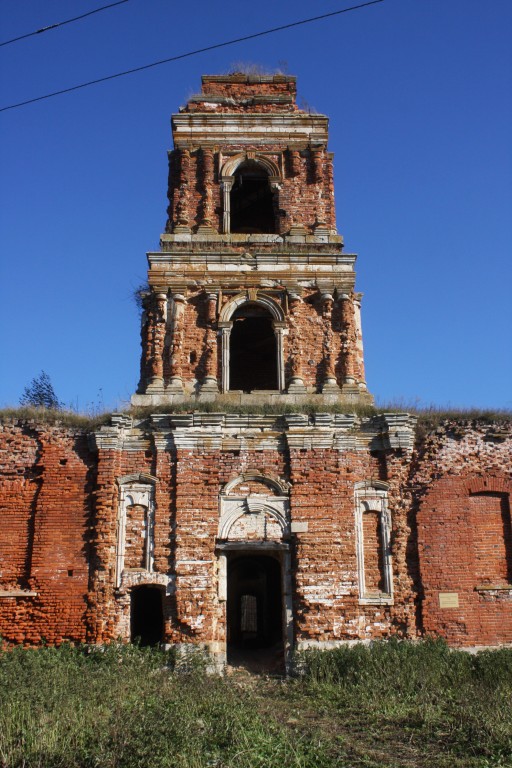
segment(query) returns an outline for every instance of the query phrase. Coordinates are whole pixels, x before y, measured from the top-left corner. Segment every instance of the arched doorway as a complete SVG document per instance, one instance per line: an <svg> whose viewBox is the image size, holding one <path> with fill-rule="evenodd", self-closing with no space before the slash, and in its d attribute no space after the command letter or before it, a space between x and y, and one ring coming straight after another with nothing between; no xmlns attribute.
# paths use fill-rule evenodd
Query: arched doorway
<svg viewBox="0 0 512 768"><path fill-rule="evenodd" d="M139 642L141 646L151 646L156 645L163 641L164 622L163 616L162 590L159 586L145 585L133 588L131 592L131 642Z"/></svg>
<svg viewBox="0 0 512 768"><path fill-rule="evenodd" d="M261 165L253 160L247 160L238 166L234 174L234 180L230 195L231 222L230 227L232 233L276 233L276 228L273 197L267 173Z"/></svg>
<svg viewBox="0 0 512 768"><path fill-rule="evenodd" d="M255 390L278 390L277 343L272 318L268 310L255 303L247 303L238 308L232 316L233 325L230 336L230 389L248 392Z"/></svg>
<svg viewBox="0 0 512 768"><path fill-rule="evenodd" d="M240 663L258 668L269 668L280 669L283 664L284 653L283 630L282 566L279 560L269 555L240 554L232 552L228 560L227 595L227 663Z"/></svg>

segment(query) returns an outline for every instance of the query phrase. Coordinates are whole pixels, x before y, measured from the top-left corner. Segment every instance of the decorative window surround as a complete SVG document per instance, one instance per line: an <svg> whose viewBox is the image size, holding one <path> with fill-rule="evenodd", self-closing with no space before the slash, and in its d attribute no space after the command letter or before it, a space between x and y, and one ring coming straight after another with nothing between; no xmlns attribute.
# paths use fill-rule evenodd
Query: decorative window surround
<svg viewBox="0 0 512 768"><path fill-rule="evenodd" d="M388 484L380 481L357 483L355 489L355 525L358 569L359 599L359 604L393 604L393 584L390 546L391 516L387 506ZM382 559L384 590L377 593L366 589L365 559L364 548L363 517L364 513L375 512L379 514L382 555Z"/></svg>
<svg viewBox="0 0 512 768"><path fill-rule="evenodd" d="M139 505L145 507L145 532L144 567L141 571L148 574L153 572L154 532L154 489L157 479L149 475L139 473L118 478L119 492L119 499L117 525L116 554L115 583L116 590L121 587L123 580L126 544L126 523L127 511L130 506Z"/></svg>
<svg viewBox="0 0 512 768"><path fill-rule="evenodd" d="M262 154L250 151L237 154L231 157L222 165L221 174L221 184L223 196L223 233L228 235L231 231L231 221L230 198L231 193L235 179L234 174L239 165L249 160L251 160L262 166L268 175L268 179L270 188L273 192L280 189L282 184L282 175L277 165L269 158Z"/></svg>
<svg viewBox="0 0 512 768"><path fill-rule="evenodd" d="M288 332L284 313L280 305L267 295L256 292L251 296L247 291L232 298L221 310L219 318L218 327L221 333L222 357L222 378L221 385L223 394L230 391L229 371L230 367L230 337L233 324L232 317L236 310L245 303L258 304L268 311L272 319L272 324L276 338L277 360L278 392L284 392L285 386L284 352L283 335Z"/></svg>

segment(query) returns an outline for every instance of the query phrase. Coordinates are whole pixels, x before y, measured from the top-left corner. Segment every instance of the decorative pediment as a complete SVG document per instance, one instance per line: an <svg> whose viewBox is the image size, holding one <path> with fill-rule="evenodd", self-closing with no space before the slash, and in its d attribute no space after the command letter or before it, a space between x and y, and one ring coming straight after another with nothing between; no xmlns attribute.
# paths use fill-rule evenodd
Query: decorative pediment
<svg viewBox="0 0 512 768"><path fill-rule="evenodd" d="M237 488L248 483L256 483L261 485L261 493L271 491L273 495L282 496L289 496L290 484L283 479L272 477L265 475L258 470L253 470L249 469L231 480L226 484L222 492L223 495L246 495L242 488Z"/></svg>
<svg viewBox="0 0 512 768"><path fill-rule="evenodd" d="M281 179L281 173L276 163L266 156L255 152L243 152L232 156L226 160L221 169L221 178L232 177L237 168L243 163L249 160L256 163L261 166L269 176L271 181L278 183Z"/></svg>
<svg viewBox="0 0 512 768"><path fill-rule="evenodd" d="M219 523L218 536L220 540L252 541L259 540L282 540L289 532L288 500L284 499L253 497L242 498L221 498L221 513Z"/></svg>

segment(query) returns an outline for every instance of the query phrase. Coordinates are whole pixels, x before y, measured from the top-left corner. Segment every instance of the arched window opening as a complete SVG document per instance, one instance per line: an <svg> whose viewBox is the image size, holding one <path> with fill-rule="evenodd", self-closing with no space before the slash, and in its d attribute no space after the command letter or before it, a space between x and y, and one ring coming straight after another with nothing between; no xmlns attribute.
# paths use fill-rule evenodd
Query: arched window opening
<svg viewBox="0 0 512 768"><path fill-rule="evenodd" d="M232 233L276 233L276 228L273 198L268 176L262 166L253 160L249 160L239 165L234 174L234 180L230 195L231 222L230 227Z"/></svg>
<svg viewBox="0 0 512 768"><path fill-rule="evenodd" d="M162 590L158 587L150 585L142 585L131 590L131 642L139 642L141 646L152 646L157 645L163 641L164 624L163 615Z"/></svg>
<svg viewBox="0 0 512 768"><path fill-rule="evenodd" d="M248 392L255 390L278 390L277 343L270 313L264 308L252 303L248 303L236 310L232 317L233 325L230 337L230 389Z"/></svg>

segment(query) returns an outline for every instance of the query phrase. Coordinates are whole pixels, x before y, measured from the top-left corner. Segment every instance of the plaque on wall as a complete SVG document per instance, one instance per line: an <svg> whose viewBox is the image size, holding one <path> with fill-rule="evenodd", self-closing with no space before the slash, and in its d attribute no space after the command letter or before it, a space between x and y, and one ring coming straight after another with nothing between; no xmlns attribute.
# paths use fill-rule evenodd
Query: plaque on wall
<svg viewBox="0 0 512 768"><path fill-rule="evenodd" d="M439 604L440 608L459 608L459 598L458 593L439 593Z"/></svg>

